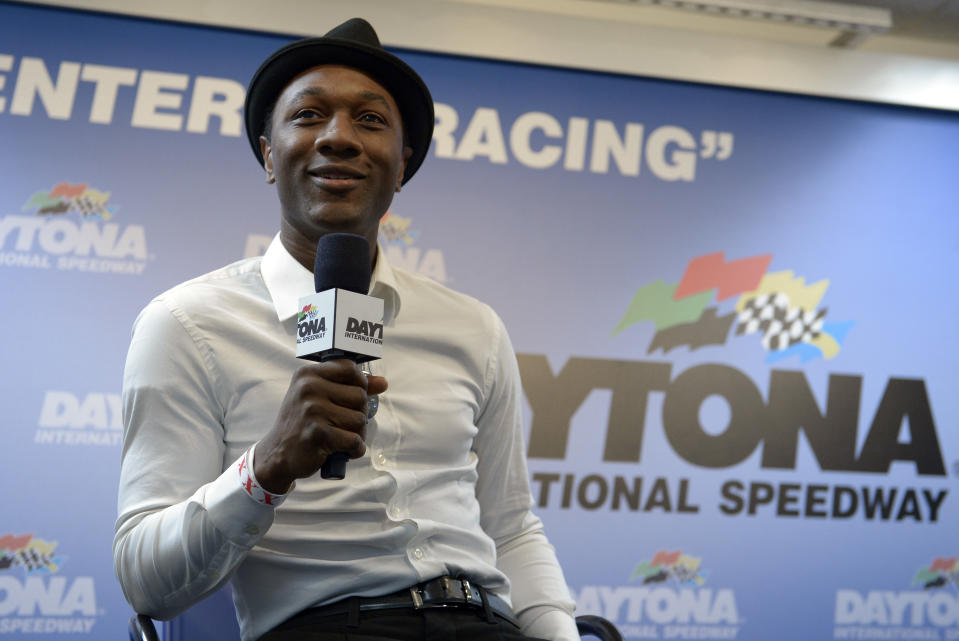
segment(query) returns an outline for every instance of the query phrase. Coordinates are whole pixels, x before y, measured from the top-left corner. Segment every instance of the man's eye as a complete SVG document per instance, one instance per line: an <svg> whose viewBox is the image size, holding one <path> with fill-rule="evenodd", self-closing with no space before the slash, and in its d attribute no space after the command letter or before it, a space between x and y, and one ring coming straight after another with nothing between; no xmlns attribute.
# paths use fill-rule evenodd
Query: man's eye
<svg viewBox="0 0 959 641"><path fill-rule="evenodd" d="M386 121L380 116L374 113L369 112L361 115L360 120L368 123L385 124Z"/></svg>
<svg viewBox="0 0 959 641"><path fill-rule="evenodd" d="M302 109L294 114L294 119L305 119L316 118L320 116L319 112L312 109Z"/></svg>

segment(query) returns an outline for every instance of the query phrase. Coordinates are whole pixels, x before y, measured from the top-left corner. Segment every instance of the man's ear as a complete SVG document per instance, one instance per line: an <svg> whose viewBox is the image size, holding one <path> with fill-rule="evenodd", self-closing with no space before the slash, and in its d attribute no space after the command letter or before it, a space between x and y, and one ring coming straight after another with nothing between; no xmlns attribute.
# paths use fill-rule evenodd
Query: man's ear
<svg viewBox="0 0 959 641"><path fill-rule="evenodd" d="M413 151L410 146L405 146L403 149L403 155L395 186L395 192L399 192L401 191L403 179L408 161Z"/></svg>
<svg viewBox="0 0 959 641"><path fill-rule="evenodd" d="M264 167L267 177L266 182L269 184L275 183L275 177L273 171L273 167L270 141L265 136L260 136L259 139L261 154L264 160Z"/></svg>

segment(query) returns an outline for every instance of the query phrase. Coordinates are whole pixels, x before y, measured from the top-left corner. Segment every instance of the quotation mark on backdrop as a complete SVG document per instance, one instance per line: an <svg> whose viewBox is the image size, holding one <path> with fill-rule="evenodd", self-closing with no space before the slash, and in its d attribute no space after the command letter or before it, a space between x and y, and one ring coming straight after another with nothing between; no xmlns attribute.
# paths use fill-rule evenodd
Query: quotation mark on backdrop
<svg viewBox="0 0 959 641"><path fill-rule="evenodd" d="M734 137L732 133L728 132L719 132L708 130L704 130L701 135L701 149L700 154L701 158L714 158L721 161L727 159L732 155L733 149Z"/></svg>

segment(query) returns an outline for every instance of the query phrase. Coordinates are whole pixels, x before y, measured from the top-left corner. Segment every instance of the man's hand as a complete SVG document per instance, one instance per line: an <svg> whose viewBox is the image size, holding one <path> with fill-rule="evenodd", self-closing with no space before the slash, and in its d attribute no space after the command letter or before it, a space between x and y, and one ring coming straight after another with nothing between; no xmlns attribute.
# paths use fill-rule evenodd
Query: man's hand
<svg viewBox="0 0 959 641"><path fill-rule="evenodd" d="M321 363L308 363L295 372L272 429L258 444L254 459L254 475L262 487L269 492L280 494L287 492L295 479L309 477L317 472L330 453L345 452L351 459L361 457L366 452L365 435L368 395L380 394L387 389L386 378L363 374L358 365L349 360L340 359Z"/></svg>

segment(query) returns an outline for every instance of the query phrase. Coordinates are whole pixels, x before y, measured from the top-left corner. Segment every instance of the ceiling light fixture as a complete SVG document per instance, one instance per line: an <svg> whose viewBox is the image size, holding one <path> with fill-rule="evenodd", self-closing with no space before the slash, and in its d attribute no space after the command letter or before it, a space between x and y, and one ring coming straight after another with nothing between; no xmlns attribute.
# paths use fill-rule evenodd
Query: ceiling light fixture
<svg viewBox="0 0 959 641"><path fill-rule="evenodd" d="M693 11L712 15L773 21L777 22L837 29L843 32L865 36L887 32L892 26L892 14L889 9L810 0L593 0L603 2L655 6Z"/></svg>

